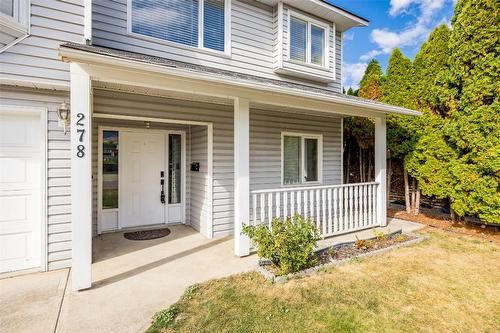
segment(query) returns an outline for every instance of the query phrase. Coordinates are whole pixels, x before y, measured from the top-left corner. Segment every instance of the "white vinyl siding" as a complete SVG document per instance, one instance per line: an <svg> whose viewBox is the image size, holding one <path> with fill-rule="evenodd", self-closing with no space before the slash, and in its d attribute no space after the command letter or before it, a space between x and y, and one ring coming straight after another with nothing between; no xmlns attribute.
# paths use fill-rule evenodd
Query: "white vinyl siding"
<svg viewBox="0 0 500 333"><path fill-rule="evenodd" d="M31 0L30 35L19 43L9 48L4 52L0 54L0 72L3 80L12 80L19 84L32 87L39 86L61 88L67 89L69 85L69 64L63 62L59 59L58 50L60 44L67 42L83 43L83 15L84 9L83 0L60 1L56 0Z"/></svg>
<svg viewBox="0 0 500 333"><path fill-rule="evenodd" d="M341 116L326 116L318 115L269 111L258 109L252 109L250 113L250 186L252 190L276 189L282 187L282 165L281 154L282 132L292 132L312 134L322 136L323 155L322 164L323 185L342 184L341 169ZM304 183L296 186L310 186L310 184Z"/></svg>
<svg viewBox="0 0 500 333"><path fill-rule="evenodd" d="M176 100L165 98L95 89L93 97L94 105L94 113L102 113L152 117L209 122L213 122L213 149L214 153L213 162L213 235L218 236L227 235L232 233L234 222L233 194L234 190L233 149L233 106Z"/></svg>
<svg viewBox="0 0 500 333"><path fill-rule="evenodd" d="M127 30L127 0L93 0L93 44L96 45L140 53L237 72L279 80L303 83L329 89L340 92L340 82L339 78L327 85L317 82L301 80L279 75L274 72L275 62L274 52L276 45L275 23L276 18L274 9L254 1L247 1L231 0L231 30L229 50L224 54L213 52L207 52L201 49L176 45L152 38L142 38L136 34L129 34ZM334 37L332 32L330 36L331 71L328 77L333 77L333 67ZM337 63L340 63L340 53L337 53ZM303 69L307 72L311 69Z"/></svg>
<svg viewBox="0 0 500 333"><path fill-rule="evenodd" d="M190 126L190 140L191 144L190 163L199 163L200 167L199 172L194 171L190 171L190 165L187 166L187 171L190 176L190 196L188 199L190 204L189 209L189 221L191 226L199 232L208 218L209 204L205 199L208 191L208 168L207 151L208 147L207 140L207 126Z"/></svg>

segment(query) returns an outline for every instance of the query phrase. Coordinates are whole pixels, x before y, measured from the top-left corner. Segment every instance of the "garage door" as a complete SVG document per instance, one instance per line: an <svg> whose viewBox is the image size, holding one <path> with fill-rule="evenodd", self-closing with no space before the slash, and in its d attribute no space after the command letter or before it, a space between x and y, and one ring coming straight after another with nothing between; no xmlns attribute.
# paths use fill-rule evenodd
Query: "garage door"
<svg viewBox="0 0 500 333"><path fill-rule="evenodd" d="M40 266L41 248L42 205L41 190L41 156L43 144L42 140L40 119L38 114L26 112L10 112L0 111L0 272L7 272Z"/></svg>

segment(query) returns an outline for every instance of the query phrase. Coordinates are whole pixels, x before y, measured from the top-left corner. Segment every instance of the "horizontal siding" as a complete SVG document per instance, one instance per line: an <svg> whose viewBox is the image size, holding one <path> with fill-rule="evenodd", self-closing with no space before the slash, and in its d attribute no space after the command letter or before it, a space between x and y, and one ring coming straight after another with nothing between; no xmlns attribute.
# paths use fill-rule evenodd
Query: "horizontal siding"
<svg viewBox="0 0 500 333"><path fill-rule="evenodd" d="M54 0L31 0L31 21L30 36L0 54L0 71L3 79L7 79L26 82L60 86L69 86L69 64L60 61L58 55L58 48L60 44L67 42L74 42L83 43L83 0L62 1Z"/></svg>
<svg viewBox="0 0 500 333"><path fill-rule="evenodd" d="M58 126L56 111L62 102L69 99L69 95L63 92L8 88L9 87L2 86L0 101L2 105L14 105L44 107L48 108L48 135L47 206L47 214L48 224L47 228L48 250L48 270L71 266L71 206L70 187L71 183L70 174L70 135L63 135L63 129Z"/></svg>
<svg viewBox="0 0 500 333"><path fill-rule="evenodd" d="M206 226L206 222L208 217L208 201L206 200L208 192L208 166L207 151L208 147L207 142L207 126L191 126L190 131L191 142L190 157L190 163L196 162L201 164L199 172L189 171L189 164L187 171L190 175L190 192L191 194L189 198L190 206L190 225L195 229L199 231ZM203 230L204 235L206 230Z"/></svg>
<svg viewBox="0 0 500 333"><path fill-rule="evenodd" d="M187 62L274 79L284 80L339 90L339 85L334 84L328 85L281 76L274 73L275 60L276 18L272 7L246 1L232 0L231 45L231 56L229 57L210 52L203 52L195 48L179 47L172 43L156 39L129 34L127 30L127 0L93 0L93 44L101 46L114 48ZM333 47L333 36L331 43Z"/></svg>
<svg viewBox="0 0 500 333"><path fill-rule="evenodd" d="M250 115L250 190L276 189L281 187L281 131L323 135L323 185L341 184L341 117L329 117L280 112L274 112L252 109Z"/></svg>
<svg viewBox="0 0 500 333"><path fill-rule="evenodd" d="M213 175L213 214L214 236L225 235L232 232L234 215L232 198L234 190L233 151L233 106L175 100L161 97L156 97L101 90L94 90L94 112L99 113L130 115L139 115L149 117L210 122L214 125L214 152Z"/></svg>

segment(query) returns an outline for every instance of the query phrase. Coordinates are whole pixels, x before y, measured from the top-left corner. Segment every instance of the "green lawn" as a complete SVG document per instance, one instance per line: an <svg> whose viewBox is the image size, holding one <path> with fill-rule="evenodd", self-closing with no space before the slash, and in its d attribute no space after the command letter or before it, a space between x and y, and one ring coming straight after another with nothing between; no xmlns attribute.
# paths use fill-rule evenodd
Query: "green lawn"
<svg viewBox="0 0 500 333"><path fill-rule="evenodd" d="M396 250L383 255L354 261L349 264L324 271L310 277L274 285L267 282L257 273L244 274L212 281L190 288L179 302L163 313L164 325L157 321L147 332L500 332L500 250L498 246L472 239L458 237L440 232L431 232L429 240L415 246Z"/></svg>

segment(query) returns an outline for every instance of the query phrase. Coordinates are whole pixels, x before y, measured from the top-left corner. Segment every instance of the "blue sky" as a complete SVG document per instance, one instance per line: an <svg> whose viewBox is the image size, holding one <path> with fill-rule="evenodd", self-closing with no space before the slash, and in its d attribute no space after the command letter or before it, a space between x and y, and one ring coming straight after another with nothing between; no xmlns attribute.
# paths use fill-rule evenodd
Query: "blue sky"
<svg viewBox="0 0 500 333"><path fill-rule="evenodd" d="M400 48L404 54L413 59L423 42L427 39L430 32L438 25L442 23L449 24L453 13L453 7L457 0L327 0L330 2L365 18L370 21L369 27L354 28L344 33L344 86L357 88L368 62L373 58L377 59L381 64L383 70L385 71L390 52L396 47Z"/></svg>

